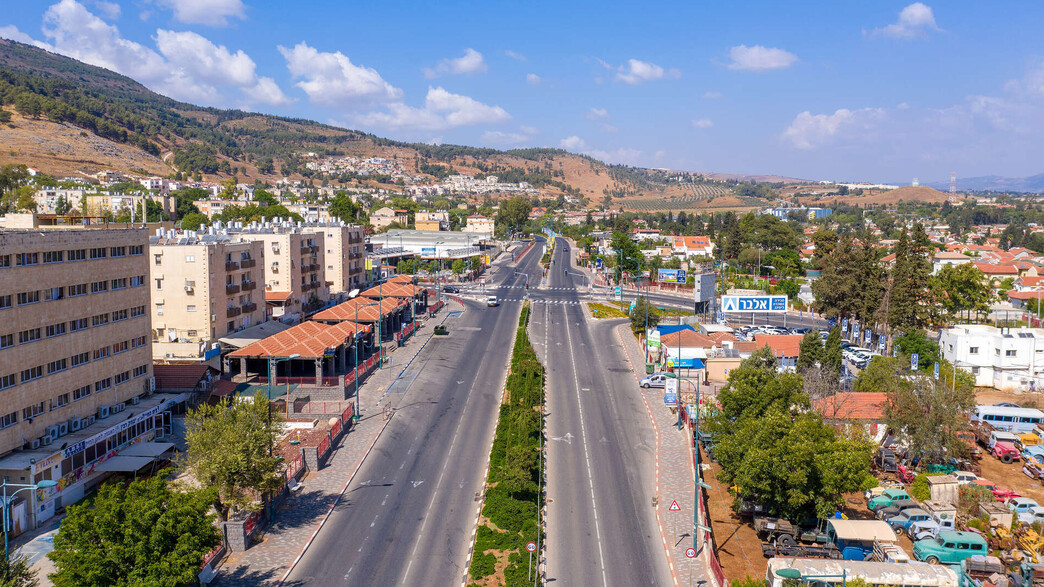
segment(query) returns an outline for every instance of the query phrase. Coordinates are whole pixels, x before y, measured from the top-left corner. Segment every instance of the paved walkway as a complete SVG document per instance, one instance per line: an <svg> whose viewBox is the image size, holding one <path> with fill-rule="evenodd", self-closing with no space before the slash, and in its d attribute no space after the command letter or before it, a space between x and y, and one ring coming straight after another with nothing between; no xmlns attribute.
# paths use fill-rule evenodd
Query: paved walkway
<svg viewBox="0 0 1044 587"><path fill-rule="evenodd" d="M663 390L658 388L642 389L636 385L636 389L641 393L656 432L657 446L657 518L676 585L693 585L710 580L702 558L686 558L686 550L693 547L693 517L695 505L693 456L689 432L685 429L679 431L677 427L678 416L670 412L663 402ZM626 323L617 327L616 332L625 350L637 383L644 375L644 355L637 340L629 330L630 325ZM678 503L679 511L669 511L674 500Z"/></svg>
<svg viewBox="0 0 1044 587"><path fill-rule="evenodd" d="M274 525L264 530L255 545L244 552L232 552L222 563L218 577L213 584L223 587L238 586L277 585L300 555L305 545L315 534L331 508L360 467L386 426L390 415L407 394L385 393L431 335L433 325L445 321L451 312L463 310L458 304L450 303L436 320L427 320L422 328L401 347L391 354L390 364L372 374L360 385L361 419L353 425L337 444L325 467L318 472L309 472L302 482L304 488L299 495L288 498L279 508Z"/></svg>

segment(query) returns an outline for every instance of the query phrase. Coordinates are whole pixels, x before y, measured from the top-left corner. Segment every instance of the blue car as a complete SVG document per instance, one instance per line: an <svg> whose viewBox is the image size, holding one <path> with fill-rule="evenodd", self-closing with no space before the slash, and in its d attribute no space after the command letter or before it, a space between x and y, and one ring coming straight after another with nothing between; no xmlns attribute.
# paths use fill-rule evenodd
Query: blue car
<svg viewBox="0 0 1044 587"><path fill-rule="evenodd" d="M920 508L910 508L887 520L888 523L897 534L901 535L905 533L910 533L911 526L914 524L933 520L932 516Z"/></svg>

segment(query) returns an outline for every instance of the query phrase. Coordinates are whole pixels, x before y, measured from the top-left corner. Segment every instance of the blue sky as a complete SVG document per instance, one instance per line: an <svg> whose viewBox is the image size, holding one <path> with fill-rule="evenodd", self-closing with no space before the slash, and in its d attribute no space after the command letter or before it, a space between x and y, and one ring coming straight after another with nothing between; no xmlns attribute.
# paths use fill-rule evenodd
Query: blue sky
<svg viewBox="0 0 1044 587"><path fill-rule="evenodd" d="M587 153L611 162L697 171L774 174L813 179L921 182L992 174L1018 176L1044 173L1040 135L1044 127L1044 13L1036 2L747 2L743 3L465 2L368 3L237 0L58 0L9 5L0 19L0 36L27 42L129 75L158 92L193 103L308 118L403 140L498 147L551 146Z"/></svg>

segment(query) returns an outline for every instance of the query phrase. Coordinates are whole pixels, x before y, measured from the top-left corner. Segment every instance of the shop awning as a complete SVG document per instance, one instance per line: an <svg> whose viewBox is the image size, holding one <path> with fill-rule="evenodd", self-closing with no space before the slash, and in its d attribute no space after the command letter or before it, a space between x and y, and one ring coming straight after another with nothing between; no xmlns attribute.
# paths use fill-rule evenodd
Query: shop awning
<svg viewBox="0 0 1044 587"><path fill-rule="evenodd" d="M151 464L154 460L153 458L140 456L125 456L121 454L113 457L95 466L93 471L100 472L136 472L142 468Z"/></svg>
<svg viewBox="0 0 1044 587"><path fill-rule="evenodd" d="M167 442L141 442L130 445L121 451L117 456L128 456L156 458L174 448L174 444Z"/></svg>

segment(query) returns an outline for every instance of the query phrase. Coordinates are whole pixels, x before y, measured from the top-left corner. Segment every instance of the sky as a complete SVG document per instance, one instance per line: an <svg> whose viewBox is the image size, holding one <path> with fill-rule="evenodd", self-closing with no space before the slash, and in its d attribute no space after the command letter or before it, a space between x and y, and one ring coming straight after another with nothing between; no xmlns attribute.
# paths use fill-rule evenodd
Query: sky
<svg viewBox="0 0 1044 587"><path fill-rule="evenodd" d="M500 148L559 147L614 163L702 172L772 174L817 180L921 183L982 175L1023 176L1044 173L1044 37L1044 12L1034 0L1001 2L771 2L460 2L377 2L242 0L58 0L9 3L0 17L0 37L25 42L130 76L157 92L191 103L311 119L401 140Z"/></svg>

